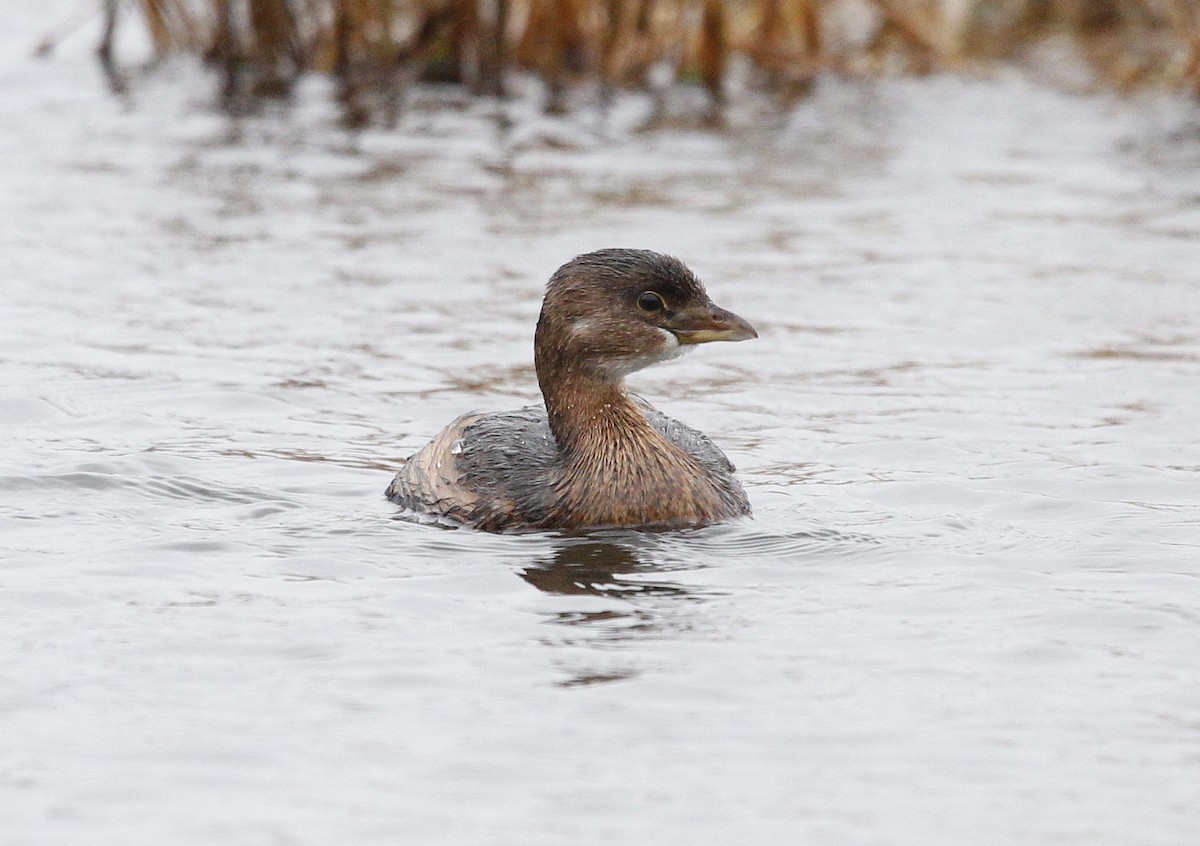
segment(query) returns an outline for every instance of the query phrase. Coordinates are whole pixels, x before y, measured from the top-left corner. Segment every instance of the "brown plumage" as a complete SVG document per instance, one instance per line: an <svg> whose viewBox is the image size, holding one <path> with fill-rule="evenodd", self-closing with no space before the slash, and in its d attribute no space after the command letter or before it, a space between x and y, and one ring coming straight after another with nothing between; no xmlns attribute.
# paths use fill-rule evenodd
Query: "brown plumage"
<svg viewBox="0 0 1200 846"><path fill-rule="evenodd" d="M535 336L535 365L545 404L503 413L461 416L407 462L388 488L387 496L417 516L493 531L528 529L578 529L611 526L690 526L710 524L750 513L749 503L724 454L702 434L654 410L625 391L624 376L648 365L675 357L700 343L758 337L747 321L713 304L695 276L679 260L650 251L610 249L579 256L559 269L549 281Z"/></svg>

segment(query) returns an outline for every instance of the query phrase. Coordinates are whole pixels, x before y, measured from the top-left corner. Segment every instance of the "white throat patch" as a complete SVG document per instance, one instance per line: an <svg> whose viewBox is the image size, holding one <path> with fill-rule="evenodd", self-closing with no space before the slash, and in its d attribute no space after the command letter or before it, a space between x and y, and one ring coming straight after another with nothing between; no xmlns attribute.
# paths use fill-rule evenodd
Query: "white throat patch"
<svg viewBox="0 0 1200 846"><path fill-rule="evenodd" d="M655 327L664 339L663 349L656 353L640 356L632 356L607 362L605 371L611 378L620 378L654 364L680 357L691 350L691 345L682 345L674 334L666 330Z"/></svg>

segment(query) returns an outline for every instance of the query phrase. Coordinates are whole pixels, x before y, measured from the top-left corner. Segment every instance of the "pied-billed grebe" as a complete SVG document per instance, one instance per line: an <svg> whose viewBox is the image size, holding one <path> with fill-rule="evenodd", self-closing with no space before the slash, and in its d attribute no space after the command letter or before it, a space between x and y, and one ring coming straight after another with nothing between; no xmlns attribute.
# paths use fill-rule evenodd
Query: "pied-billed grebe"
<svg viewBox="0 0 1200 846"><path fill-rule="evenodd" d="M728 459L705 435L652 409L626 391L623 377L634 371L677 356L700 343L754 339L758 335L747 321L713 304L698 279L676 258L645 250L607 249L579 256L561 267L549 281L535 335L535 366L545 404L497 414L467 414L457 419L407 462L386 491L389 498L415 514L489 531L705 525L750 513L750 505Z"/></svg>

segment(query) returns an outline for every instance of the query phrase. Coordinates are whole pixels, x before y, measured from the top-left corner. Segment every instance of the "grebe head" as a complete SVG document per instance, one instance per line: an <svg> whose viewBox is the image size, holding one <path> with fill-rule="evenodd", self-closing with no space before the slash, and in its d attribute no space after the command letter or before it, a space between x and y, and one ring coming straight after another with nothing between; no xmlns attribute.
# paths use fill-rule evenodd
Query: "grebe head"
<svg viewBox="0 0 1200 846"><path fill-rule="evenodd" d="M625 375L655 363L673 358L699 344L715 341L739 341L758 337L750 323L713 303L695 275L678 259L647 250L608 249L581 255L561 267L549 281L535 337L535 359L540 380L544 381L552 373L575 373L606 382L620 381Z"/></svg>

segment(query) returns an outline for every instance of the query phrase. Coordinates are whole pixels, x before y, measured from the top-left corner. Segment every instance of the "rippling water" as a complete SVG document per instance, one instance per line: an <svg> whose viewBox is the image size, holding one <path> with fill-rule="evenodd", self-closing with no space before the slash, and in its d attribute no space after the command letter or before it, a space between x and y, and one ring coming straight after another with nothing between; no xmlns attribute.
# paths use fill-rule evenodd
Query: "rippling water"
<svg viewBox="0 0 1200 846"><path fill-rule="evenodd" d="M724 133L636 130L639 106L545 122L513 104L513 128L498 130L488 106L414 103L399 130L343 136L317 83L293 107L231 123L207 108L208 82L182 67L141 79L129 104L110 99L81 49L44 65L10 58L2 71L0 323L0 839L7 843L696 843L1195 844L1200 826L1200 124L1182 103L1061 94L1018 79L828 83L790 115L751 105ZM752 320L762 337L637 374L631 386L667 412L709 433L738 464L756 510L754 521L690 532L493 536L403 523L381 493L401 460L457 414L535 400L530 341L544 278L574 253L621 244L677 253L705 279L715 300Z"/></svg>

